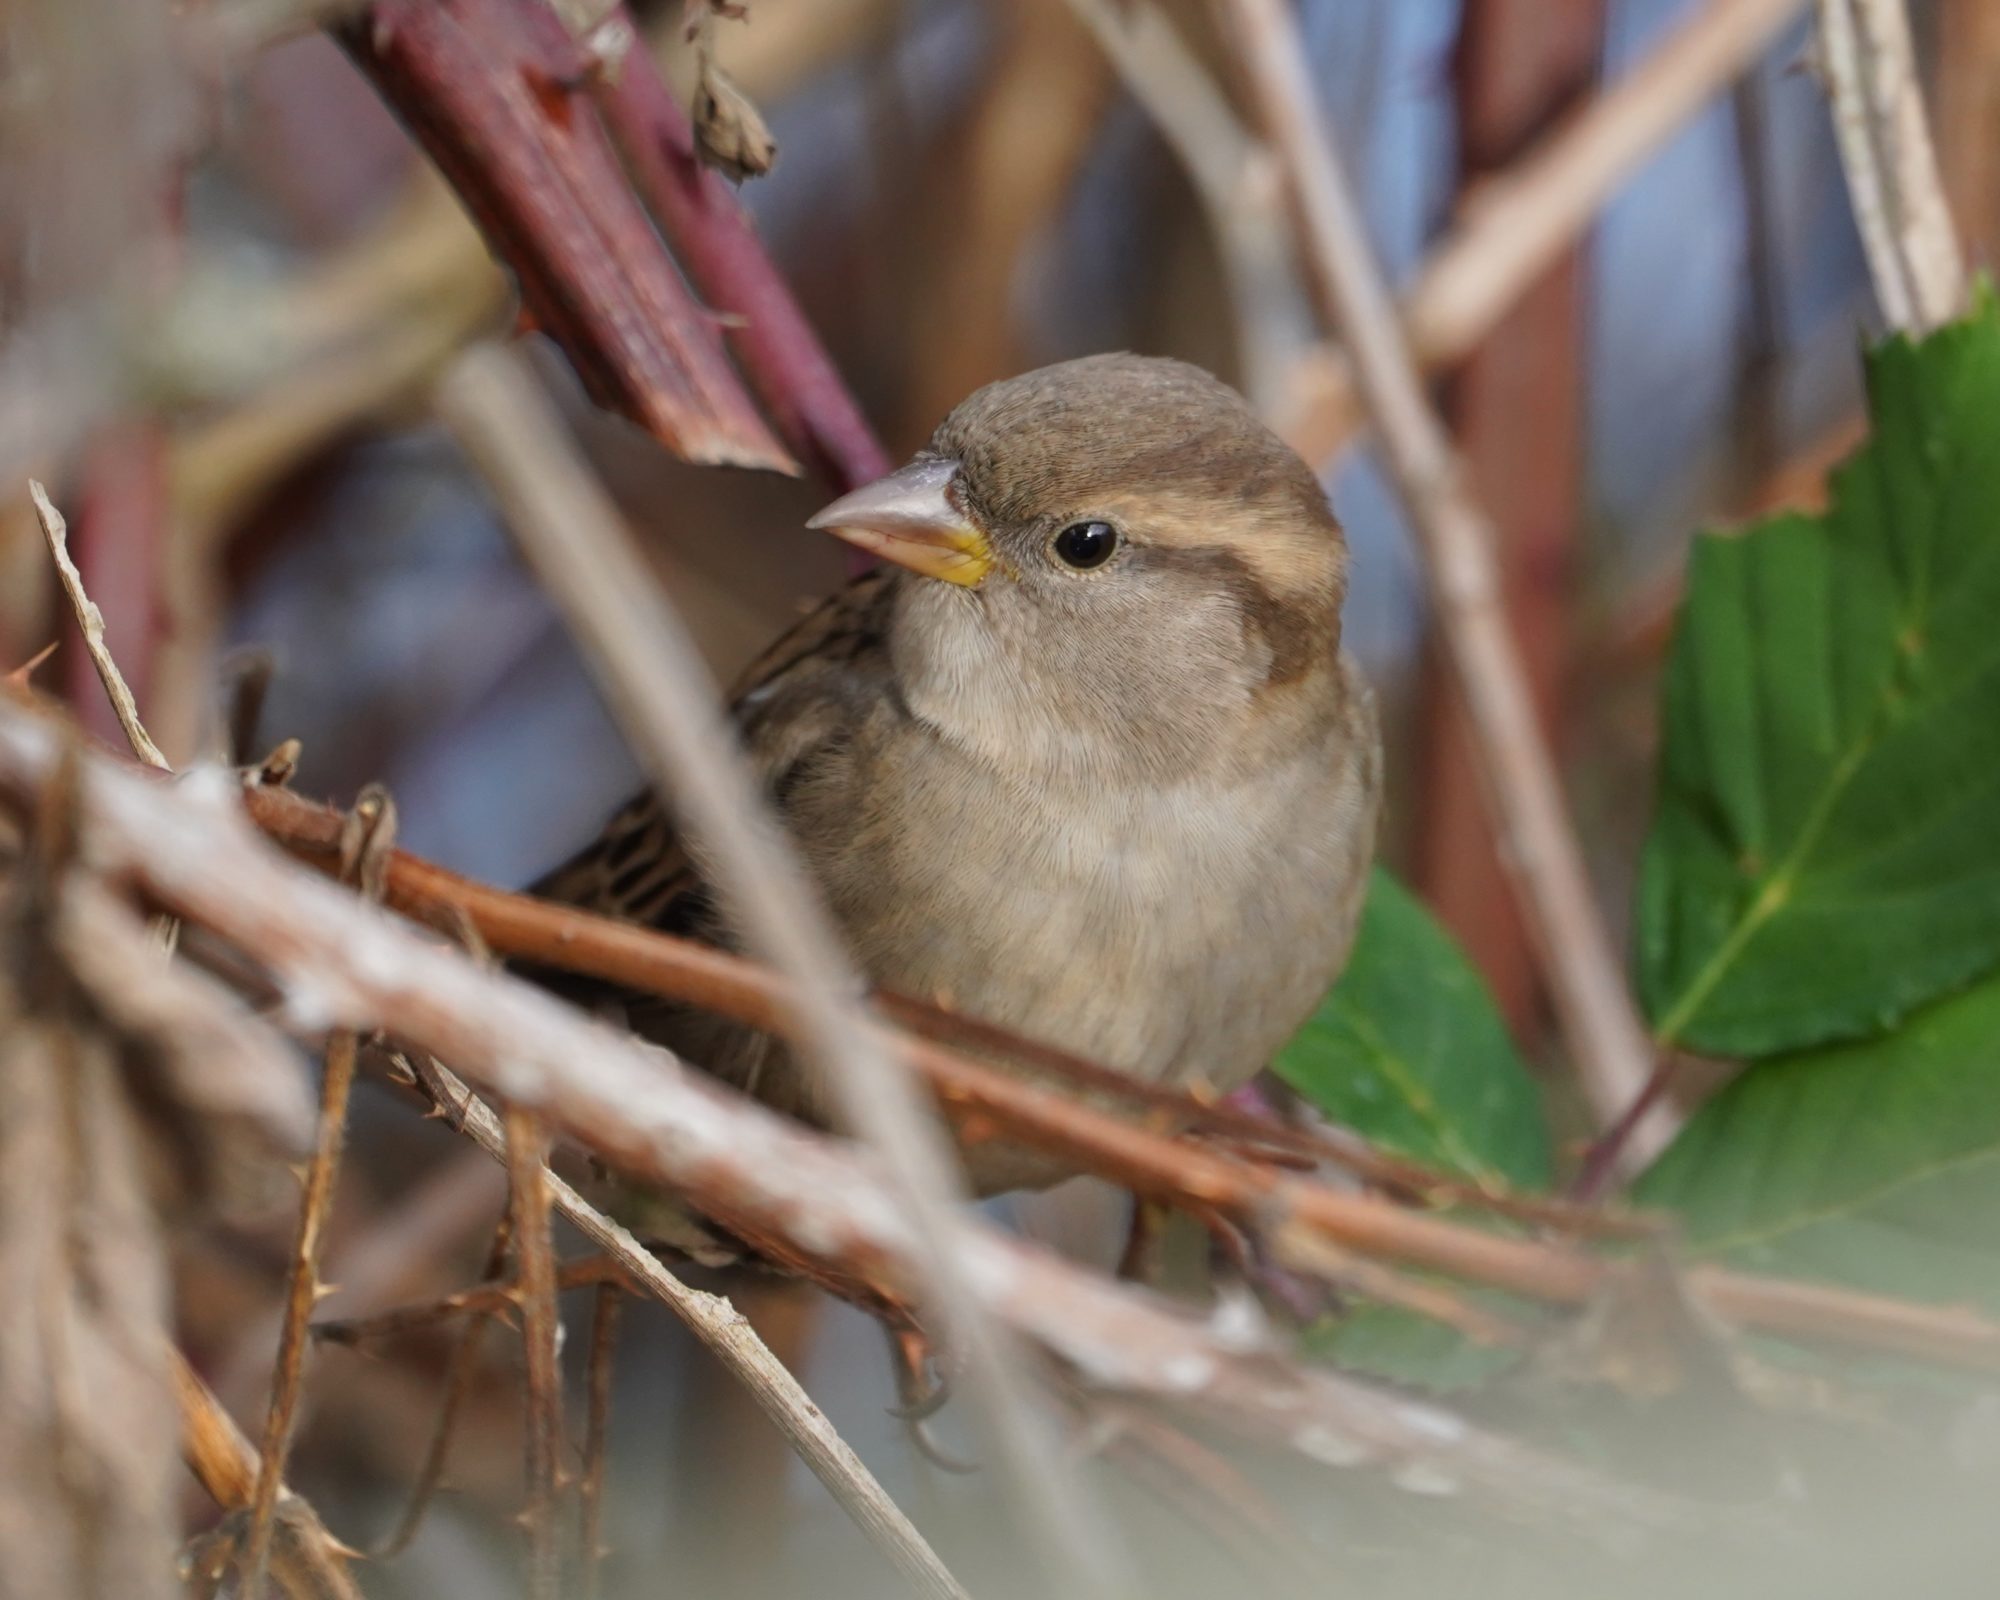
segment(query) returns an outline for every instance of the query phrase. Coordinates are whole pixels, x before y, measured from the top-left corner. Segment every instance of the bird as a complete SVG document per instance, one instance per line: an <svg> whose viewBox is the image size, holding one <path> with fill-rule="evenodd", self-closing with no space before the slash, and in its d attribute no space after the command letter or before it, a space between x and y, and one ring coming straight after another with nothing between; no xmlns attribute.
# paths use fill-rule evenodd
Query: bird
<svg viewBox="0 0 2000 1600"><path fill-rule="evenodd" d="M1318 478L1233 389L1200 368L1165 358L1110 353L1063 362L988 385L957 405L909 464L836 500L808 521L880 559L758 656L729 692L730 715L764 792L861 970L873 984L937 1003L1155 1085L1226 1094L1255 1076L1314 1009L1347 958L1369 874L1383 779L1372 691L1341 641L1347 545ZM727 946L731 929L669 814L648 790L617 811L591 843L532 888L537 895ZM783 1112L823 1126L834 1119L828 1088L776 1038L663 999L618 996L626 1025ZM962 1149L970 1188L980 1196L1048 1186L1073 1170L1056 1158L992 1139Z"/></svg>

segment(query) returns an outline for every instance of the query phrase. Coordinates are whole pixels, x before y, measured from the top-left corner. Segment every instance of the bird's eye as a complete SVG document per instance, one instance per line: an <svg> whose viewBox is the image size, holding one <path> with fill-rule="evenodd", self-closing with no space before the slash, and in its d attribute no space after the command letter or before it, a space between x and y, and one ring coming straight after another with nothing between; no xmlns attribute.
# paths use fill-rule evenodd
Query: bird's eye
<svg viewBox="0 0 2000 1600"><path fill-rule="evenodd" d="M1117 549L1118 533L1110 524L1101 521L1087 521L1072 524L1062 530L1053 541L1054 552L1063 563L1076 570L1089 570L1103 565Z"/></svg>

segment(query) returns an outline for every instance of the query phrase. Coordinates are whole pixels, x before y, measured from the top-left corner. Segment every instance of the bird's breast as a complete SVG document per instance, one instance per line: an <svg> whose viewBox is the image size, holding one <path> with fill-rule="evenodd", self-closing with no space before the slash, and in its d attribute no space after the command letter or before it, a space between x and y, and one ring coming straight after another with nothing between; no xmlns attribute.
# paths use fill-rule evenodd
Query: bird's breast
<svg viewBox="0 0 2000 1600"><path fill-rule="evenodd" d="M1314 1004L1343 957L1373 829L1370 778L1337 748L1304 752L1245 779L1158 786L1004 778L975 763L892 746L855 755L867 767L868 812L813 863L860 960L876 983L937 1001L1158 1082L1200 1081L1230 1089L1258 1070Z"/></svg>

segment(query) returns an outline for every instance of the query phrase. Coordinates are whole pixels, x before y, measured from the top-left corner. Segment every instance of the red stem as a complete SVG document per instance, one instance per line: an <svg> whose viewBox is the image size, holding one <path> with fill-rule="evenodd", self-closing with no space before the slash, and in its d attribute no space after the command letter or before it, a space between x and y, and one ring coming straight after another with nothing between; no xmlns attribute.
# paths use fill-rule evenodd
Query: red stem
<svg viewBox="0 0 2000 1600"><path fill-rule="evenodd" d="M726 180L697 160L689 118L668 87L651 55L639 44L597 86L597 103L606 127L628 166L632 179L693 285L713 310L729 318L727 338L749 385L789 449L814 472L842 492L872 481L887 472L892 464Z"/></svg>
<svg viewBox="0 0 2000 1600"><path fill-rule="evenodd" d="M353 57L465 201L495 254L516 274L529 317L562 348L595 400L630 417L682 457L699 462L795 470L728 364L712 316L694 300L638 202L583 90L590 65L542 0L376 0L340 35Z"/></svg>

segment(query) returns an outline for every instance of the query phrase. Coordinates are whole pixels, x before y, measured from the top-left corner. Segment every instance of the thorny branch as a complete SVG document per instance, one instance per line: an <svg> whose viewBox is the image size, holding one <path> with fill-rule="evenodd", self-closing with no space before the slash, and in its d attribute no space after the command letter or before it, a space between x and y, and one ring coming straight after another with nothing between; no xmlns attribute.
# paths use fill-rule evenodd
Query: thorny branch
<svg viewBox="0 0 2000 1600"><path fill-rule="evenodd" d="M212 1499L227 1511L248 1512L259 1474L259 1454L177 1350L169 1355L181 1423L183 1456ZM335 1540L309 1505L281 1484L276 1519L279 1533L273 1571L293 1600L363 1600L347 1568L353 1553Z"/></svg>
<svg viewBox="0 0 2000 1600"><path fill-rule="evenodd" d="M1457 1225L1383 1198L1305 1180L1285 1166L1243 1158L1259 1148L1251 1140L1237 1153L1173 1136L1176 1129L1208 1126L1214 1112L1182 1097L1142 1091L1128 1083L1123 1097L1087 1066L1081 1083L1067 1076L1079 1063L1023 1080L923 1039L905 1035L893 1041L910 1056L948 1112L1032 1146L1071 1157L1081 1168L1140 1193L1220 1212L1272 1238L1299 1229L1348 1250L1456 1276L1552 1305L1582 1305L1608 1287L1611 1264L1572 1248ZM693 1004L786 1036L798 1025L784 980L753 962L661 933L474 883L400 852L388 862L387 902L428 926L470 925L496 954L548 965ZM1922 1305L1815 1285L1696 1266L1690 1284L1724 1322L1799 1338L1898 1352L1980 1370L2000 1370L2000 1324L1971 1311ZM334 815L292 794L253 788L243 795L254 821L307 860L324 862ZM1420 1198L1437 1192L1399 1167L1393 1186ZM1578 1213L1556 1207L1540 1219L1557 1225ZM1067 1058L1031 1052L1047 1070ZM1320 1159L1345 1160L1346 1149L1320 1150ZM1623 1232L1648 1231L1646 1219L1633 1219ZM897 1001L896 1014L918 1012L915 1002ZM981 1040L1006 1041L982 1028Z"/></svg>
<svg viewBox="0 0 2000 1600"><path fill-rule="evenodd" d="M271 1548L274 1515L300 1399L309 1318L321 1292L318 1268L345 1142L349 1100L356 1069L359 1041L353 1029L333 1032L325 1053L315 1149L307 1172L290 1268L278 1354L260 1445L258 1474L243 1548L243 1590L250 1600L260 1597ZM371 898L379 898L395 826L394 806L383 791L370 788L360 796L342 831L343 879L358 883Z"/></svg>
<svg viewBox="0 0 2000 1600"><path fill-rule="evenodd" d="M594 1023L540 994L420 938L383 912L282 862L243 825L230 786L213 776L162 787L99 757L86 762L82 814L94 863L260 960L301 1027L380 1028L473 1074L495 1092L528 1105L625 1175L688 1197L724 1224L743 1217L806 1252L916 1287L925 1269L900 1200L856 1157L686 1069L667 1053ZM981 1303L1099 1388L1168 1401L1308 1460L1385 1464L1560 1520L1590 1535L1685 1524L1688 1507L1486 1433L1450 1414L1290 1360L1263 1333L1194 1318L1149 1293L1105 1282L965 1217L951 1218L949 1241ZM0 703L0 793L29 796L53 771L57 740L44 721L24 708ZM1557 1251L1519 1259L1524 1267L1558 1269L1565 1297L1584 1298L1604 1280L1588 1258ZM600 1217L585 1231L651 1287L660 1267ZM587 1209L552 1185L559 1206L582 1226ZM1509 1252L1549 1248L1502 1239ZM1714 1304L1719 1275L1699 1286Z"/></svg>
<svg viewBox="0 0 2000 1600"><path fill-rule="evenodd" d="M526 1374L525 1477L527 1497L524 1519L529 1540L529 1594L532 1600L556 1600L560 1578L559 1478L563 1456L563 1394L558 1355L560 1335L556 1272L550 1226L546 1138L539 1117L530 1109L510 1103L504 1119L510 1194L510 1222L516 1265L514 1291L521 1313Z"/></svg>
<svg viewBox="0 0 2000 1600"><path fill-rule="evenodd" d="M552 1206L617 1263L635 1284L668 1306L736 1377L851 1518L920 1593L936 1600L968 1600L956 1580L790 1373L728 1300L689 1288L620 1225L589 1204L569 1185L552 1175L547 1182ZM505 1136L500 1118L444 1067L434 1069L451 1123L497 1160L506 1160Z"/></svg>

